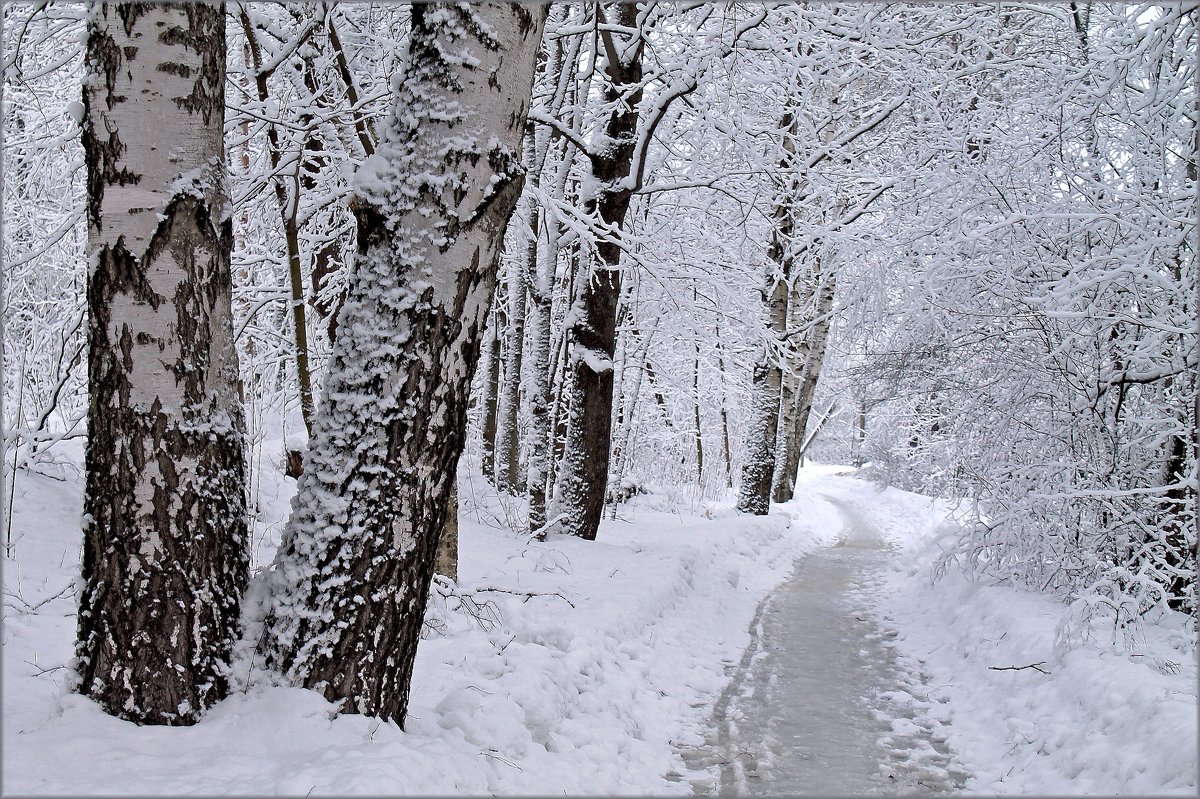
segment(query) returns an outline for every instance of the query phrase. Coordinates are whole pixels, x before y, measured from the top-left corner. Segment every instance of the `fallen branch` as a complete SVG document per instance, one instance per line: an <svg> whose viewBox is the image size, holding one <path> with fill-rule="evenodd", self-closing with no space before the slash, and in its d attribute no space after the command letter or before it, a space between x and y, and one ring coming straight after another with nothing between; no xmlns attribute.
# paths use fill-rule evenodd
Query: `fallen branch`
<svg viewBox="0 0 1200 799"><path fill-rule="evenodd" d="M1017 670L1032 669L1044 674L1048 675L1051 673L1039 667L1045 665L1045 661L1041 661L1036 663L1030 664L1023 666L1004 666L1006 667L989 666L988 669L1000 671L1009 670Z"/></svg>
<svg viewBox="0 0 1200 799"><path fill-rule="evenodd" d="M493 587L472 588L472 593L487 592L496 592L509 594L523 597L527 600L534 597L557 597L565 602L573 608L577 607L570 600L560 593L556 592L525 592Z"/></svg>

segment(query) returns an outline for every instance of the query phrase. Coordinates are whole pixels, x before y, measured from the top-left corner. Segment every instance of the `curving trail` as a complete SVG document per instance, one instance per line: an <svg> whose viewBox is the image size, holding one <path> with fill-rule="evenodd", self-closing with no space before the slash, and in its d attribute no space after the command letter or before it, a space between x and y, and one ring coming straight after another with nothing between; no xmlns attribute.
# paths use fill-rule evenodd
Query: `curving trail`
<svg viewBox="0 0 1200 799"><path fill-rule="evenodd" d="M919 677L899 668L887 639L895 634L882 629L864 609L876 581L874 576L892 552L878 530L848 502L832 496L822 496L836 507L844 522L843 536L836 545L818 550L798 561L793 575L762 603L753 625L753 640L715 709L715 732L708 745L685 756L693 768L718 765L721 780L693 781L697 795L883 795L948 793L960 790L965 775L953 765L944 744L933 733L926 702L914 698L924 693Z"/></svg>

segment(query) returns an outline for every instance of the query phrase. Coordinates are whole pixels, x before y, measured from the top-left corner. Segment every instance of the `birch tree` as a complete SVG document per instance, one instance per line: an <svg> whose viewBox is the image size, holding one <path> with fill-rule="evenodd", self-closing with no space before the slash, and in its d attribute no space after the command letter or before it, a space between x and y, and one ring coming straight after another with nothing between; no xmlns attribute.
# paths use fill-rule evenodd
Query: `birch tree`
<svg viewBox="0 0 1200 799"><path fill-rule="evenodd" d="M113 715L143 724L191 724L227 691L225 664L237 632L240 598L247 576L242 407L231 320L230 225L224 156L225 18L220 4L123 3L95 6L88 23L83 129L88 188L89 432L86 453L85 522L77 653L78 689Z"/></svg>
<svg viewBox="0 0 1200 799"><path fill-rule="evenodd" d="M522 187L521 140L546 7L515 4L414 5L408 54L376 152L358 171L353 202L358 228L357 253L295 509L268 580L269 602L261 648L269 663L299 685L318 690L341 709L404 723L414 656L463 438L469 389L494 288L501 242Z"/></svg>

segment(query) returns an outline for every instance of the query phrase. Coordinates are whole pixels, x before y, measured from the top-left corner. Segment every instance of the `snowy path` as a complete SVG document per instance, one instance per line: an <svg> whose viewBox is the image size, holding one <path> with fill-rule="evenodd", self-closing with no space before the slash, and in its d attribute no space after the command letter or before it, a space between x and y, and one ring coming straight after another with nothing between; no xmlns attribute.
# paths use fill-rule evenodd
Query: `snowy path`
<svg viewBox="0 0 1200 799"><path fill-rule="evenodd" d="M913 719L896 697L908 697L913 675L903 673L886 641L888 636L863 609L865 593L872 590L876 570L893 554L876 528L848 502L831 496L822 497L835 506L845 525L840 541L800 559L792 576L764 601L755 620L753 640L716 710L716 740L686 758L696 767L714 762L722 764L720 785L694 783L697 793L728 795L838 795L942 793L960 790L964 775L951 764L945 748L919 716Z"/></svg>

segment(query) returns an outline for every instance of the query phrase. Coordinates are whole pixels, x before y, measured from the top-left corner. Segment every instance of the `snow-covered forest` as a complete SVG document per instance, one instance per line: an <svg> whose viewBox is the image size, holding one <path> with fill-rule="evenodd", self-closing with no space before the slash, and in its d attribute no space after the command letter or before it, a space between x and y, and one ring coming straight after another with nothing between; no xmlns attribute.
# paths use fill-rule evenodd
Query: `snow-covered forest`
<svg viewBox="0 0 1200 799"><path fill-rule="evenodd" d="M4 536L4 791L13 794L859 794L864 793L1193 794L1197 791L1197 529L1200 522L1200 213L1200 3L1045 3L622 2L504 3L293 2L77 3L46 1L3 4L0 523Z"/></svg>

